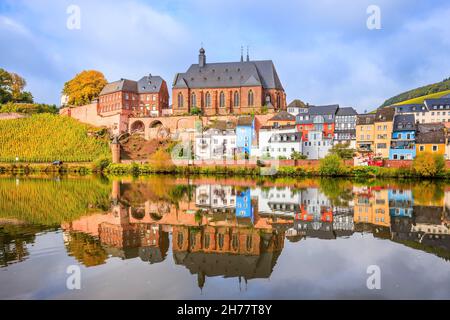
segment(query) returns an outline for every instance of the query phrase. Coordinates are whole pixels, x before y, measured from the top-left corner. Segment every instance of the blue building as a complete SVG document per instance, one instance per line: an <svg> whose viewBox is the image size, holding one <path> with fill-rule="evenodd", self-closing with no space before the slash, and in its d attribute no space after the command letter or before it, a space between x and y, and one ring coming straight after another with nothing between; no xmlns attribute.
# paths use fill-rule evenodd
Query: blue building
<svg viewBox="0 0 450 320"><path fill-rule="evenodd" d="M390 189L388 192L389 208L389 212L391 217L407 217L412 218L413 214L413 206L414 202L411 190L395 189Z"/></svg>
<svg viewBox="0 0 450 320"><path fill-rule="evenodd" d="M238 120L236 130L236 145L237 151L236 149L237 154L246 159L250 158L251 154L251 147L257 134L255 134L254 119L250 116L241 116Z"/></svg>
<svg viewBox="0 0 450 320"><path fill-rule="evenodd" d="M236 217L241 218L249 218L253 221L253 208L251 200L251 196L250 189L246 189L245 191L237 191L236 196Z"/></svg>
<svg viewBox="0 0 450 320"><path fill-rule="evenodd" d="M403 115L401 114L394 117L392 137L391 138L391 145L389 155L389 160L410 160L414 159L416 155L415 136L416 134L415 117L413 114L407 114Z"/></svg>

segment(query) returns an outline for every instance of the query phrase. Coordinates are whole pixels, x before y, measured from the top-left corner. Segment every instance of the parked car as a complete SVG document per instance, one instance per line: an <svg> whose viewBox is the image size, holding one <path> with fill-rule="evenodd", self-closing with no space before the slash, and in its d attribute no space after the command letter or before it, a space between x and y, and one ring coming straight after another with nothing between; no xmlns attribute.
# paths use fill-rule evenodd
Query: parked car
<svg viewBox="0 0 450 320"><path fill-rule="evenodd" d="M63 164L64 163L60 160L56 160L52 162L52 165L57 166L59 166Z"/></svg>

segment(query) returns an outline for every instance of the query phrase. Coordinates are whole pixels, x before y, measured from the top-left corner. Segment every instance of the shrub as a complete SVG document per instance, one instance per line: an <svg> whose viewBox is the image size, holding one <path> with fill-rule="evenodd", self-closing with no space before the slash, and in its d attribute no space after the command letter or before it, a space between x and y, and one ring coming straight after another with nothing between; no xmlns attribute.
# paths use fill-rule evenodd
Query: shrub
<svg viewBox="0 0 450 320"><path fill-rule="evenodd" d="M300 152L295 151L291 153L291 159L294 160L302 160L307 159L307 156L300 153Z"/></svg>
<svg viewBox="0 0 450 320"><path fill-rule="evenodd" d="M324 158L320 160L320 164L319 171L321 175L329 175L333 176L342 174L343 170L344 172L344 167L342 159L337 155L335 154L329 154Z"/></svg>
<svg viewBox="0 0 450 320"><path fill-rule="evenodd" d="M110 163L110 158L105 156L104 156L97 158L94 162L91 168L95 171L102 171L108 167Z"/></svg>
<svg viewBox="0 0 450 320"><path fill-rule="evenodd" d="M413 162L413 169L416 174L423 177L432 177L443 174L445 170L445 161L442 155L435 155L427 152L417 155Z"/></svg>

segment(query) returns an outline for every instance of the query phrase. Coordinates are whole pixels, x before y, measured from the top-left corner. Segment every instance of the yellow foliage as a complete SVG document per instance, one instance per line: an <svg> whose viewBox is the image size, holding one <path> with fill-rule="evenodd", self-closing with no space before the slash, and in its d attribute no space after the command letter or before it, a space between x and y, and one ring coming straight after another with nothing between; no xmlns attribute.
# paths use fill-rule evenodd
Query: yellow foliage
<svg viewBox="0 0 450 320"><path fill-rule="evenodd" d="M104 87L107 83L107 81L102 73L98 71L94 70L85 70L78 74L71 80L65 83L64 86L63 93L68 96L68 104L77 106L84 105L90 103L93 99L98 97L99 94Z"/></svg>

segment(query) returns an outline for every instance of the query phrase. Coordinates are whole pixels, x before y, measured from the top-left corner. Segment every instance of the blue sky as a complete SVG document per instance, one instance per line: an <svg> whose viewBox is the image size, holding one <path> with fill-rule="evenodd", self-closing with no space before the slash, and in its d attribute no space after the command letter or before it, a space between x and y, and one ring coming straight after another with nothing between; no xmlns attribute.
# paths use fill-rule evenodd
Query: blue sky
<svg viewBox="0 0 450 320"><path fill-rule="evenodd" d="M148 73L161 75L170 85L176 72L184 72L191 63L196 63L200 43L204 44L208 62L239 61L241 45L250 46L250 59L273 59L287 94L288 103L296 97L312 104L338 103L344 106L354 106L359 112L379 106L386 98L406 90L450 77L450 2L443 0L357 0L272 1L260 0L166 0L154 1L134 0L130 1L46 0L0 0L0 67L18 73L26 78L30 90L38 102L58 103L63 84L81 70L94 69L102 71L110 82L122 78L137 79ZM366 27L367 7L373 4L381 8L381 30L370 30ZM70 30L65 26L69 16L66 12L68 5L78 5L81 11L81 30Z"/></svg>

